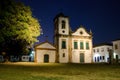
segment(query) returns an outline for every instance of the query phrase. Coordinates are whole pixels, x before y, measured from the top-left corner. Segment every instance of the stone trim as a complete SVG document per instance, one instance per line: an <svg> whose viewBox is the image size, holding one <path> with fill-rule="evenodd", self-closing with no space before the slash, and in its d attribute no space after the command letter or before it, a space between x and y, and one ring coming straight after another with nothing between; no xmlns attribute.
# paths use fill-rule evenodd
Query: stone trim
<svg viewBox="0 0 120 80"><path fill-rule="evenodd" d="M54 50L55 52L56 49L44 48L35 48L38 50Z"/></svg>

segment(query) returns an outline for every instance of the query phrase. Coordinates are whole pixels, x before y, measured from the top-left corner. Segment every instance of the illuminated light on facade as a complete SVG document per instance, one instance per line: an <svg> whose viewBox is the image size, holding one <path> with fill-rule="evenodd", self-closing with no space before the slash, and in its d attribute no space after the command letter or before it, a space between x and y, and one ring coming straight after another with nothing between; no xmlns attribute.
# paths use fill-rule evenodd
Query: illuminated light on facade
<svg viewBox="0 0 120 80"><path fill-rule="evenodd" d="M98 54L95 54L94 57L99 57L100 56L99 52Z"/></svg>
<svg viewBox="0 0 120 80"><path fill-rule="evenodd" d="M116 53L114 51L113 56L114 60L116 57Z"/></svg>
<svg viewBox="0 0 120 80"><path fill-rule="evenodd" d="M31 51L31 52L30 56L33 57L34 57L35 53L35 51Z"/></svg>

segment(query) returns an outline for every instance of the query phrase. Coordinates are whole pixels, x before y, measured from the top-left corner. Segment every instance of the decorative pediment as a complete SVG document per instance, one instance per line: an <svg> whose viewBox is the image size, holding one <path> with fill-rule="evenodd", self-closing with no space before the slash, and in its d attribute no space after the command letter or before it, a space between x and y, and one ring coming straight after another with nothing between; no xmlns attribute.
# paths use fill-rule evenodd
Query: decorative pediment
<svg viewBox="0 0 120 80"><path fill-rule="evenodd" d="M76 30L76 31L72 33L72 35L79 36L91 36L90 32L86 32L88 31L83 27L81 25L81 27Z"/></svg>

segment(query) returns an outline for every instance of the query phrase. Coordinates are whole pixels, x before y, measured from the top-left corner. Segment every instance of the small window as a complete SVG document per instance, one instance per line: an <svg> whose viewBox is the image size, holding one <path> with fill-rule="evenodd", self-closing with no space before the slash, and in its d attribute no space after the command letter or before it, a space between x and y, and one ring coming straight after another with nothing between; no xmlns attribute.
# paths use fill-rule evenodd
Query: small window
<svg viewBox="0 0 120 80"><path fill-rule="evenodd" d="M101 52L104 52L104 48L101 48Z"/></svg>
<svg viewBox="0 0 120 80"><path fill-rule="evenodd" d="M62 29L65 29L65 24L66 24L64 20L62 22Z"/></svg>
<svg viewBox="0 0 120 80"><path fill-rule="evenodd" d="M65 57L65 53L64 52L62 56Z"/></svg>
<svg viewBox="0 0 120 80"><path fill-rule="evenodd" d="M102 60L102 57L100 55L100 60Z"/></svg>
<svg viewBox="0 0 120 80"><path fill-rule="evenodd" d="M111 49L107 48L107 52L108 51Z"/></svg>
<svg viewBox="0 0 120 80"><path fill-rule="evenodd" d="M78 49L78 44L75 40L74 45L74 49Z"/></svg>
<svg viewBox="0 0 120 80"><path fill-rule="evenodd" d="M94 48L94 52L95 54L95 50Z"/></svg>
<svg viewBox="0 0 120 80"><path fill-rule="evenodd" d="M83 42L80 42L80 49L84 49L84 45Z"/></svg>
<svg viewBox="0 0 120 80"><path fill-rule="evenodd" d="M24 60L26 57L23 57Z"/></svg>
<svg viewBox="0 0 120 80"><path fill-rule="evenodd" d="M115 45L115 49L118 49L118 45L116 43Z"/></svg>
<svg viewBox="0 0 120 80"><path fill-rule="evenodd" d="M64 39L62 42L62 49L66 49L66 41Z"/></svg>
<svg viewBox="0 0 120 80"><path fill-rule="evenodd" d="M97 62L99 62L99 55L97 58Z"/></svg>
<svg viewBox="0 0 120 80"><path fill-rule="evenodd" d="M118 60L118 55L116 55L116 60Z"/></svg>
<svg viewBox="0 0 120 80"><path fill-rule="evenodd" d="M89 44L90 43L86 42L86 47L87 51L89 48Z"/></svg>
<svg viewBox="0 0 120 80"><path fill-rule="evenodd" d="M102 56L104 61L105 57L105 56Z"/></svg>
<svg viewBox="0 0 120 80"><path fill-rule="evenodd" d="M97 49L97 52L99 52L99 49Z"/></svg>
<svg viewBox="0 0 120 80"><path fill-rule="evenodd" d="M96 61L96 56L95 58L95 63Z"/></svg>

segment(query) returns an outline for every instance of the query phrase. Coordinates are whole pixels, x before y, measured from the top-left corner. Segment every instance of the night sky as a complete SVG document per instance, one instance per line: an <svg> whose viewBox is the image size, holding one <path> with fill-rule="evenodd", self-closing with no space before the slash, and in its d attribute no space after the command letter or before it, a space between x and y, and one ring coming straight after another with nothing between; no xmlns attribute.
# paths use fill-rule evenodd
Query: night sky
<svg viewBox="0 0 120 80"><path fill-rule="evenodd" d="M33 14L33 16L37 18L39 21L43 30L43 35L42 35L38 38L40 42L42 42L46 40L46 37L44 36L48 36L48 41L52 43L53 43L54 27L53 23L53 19L57 14L61 12L65 14L63 15L69 16L70 20L70 26L74 32L80 25L83 25L88 31L91 29L93 33L93 43L96 44L106 42L110 42L113 40L120 38L120 0L18 0L21 1L26 5L30 6L32 10Z"/></svg>

